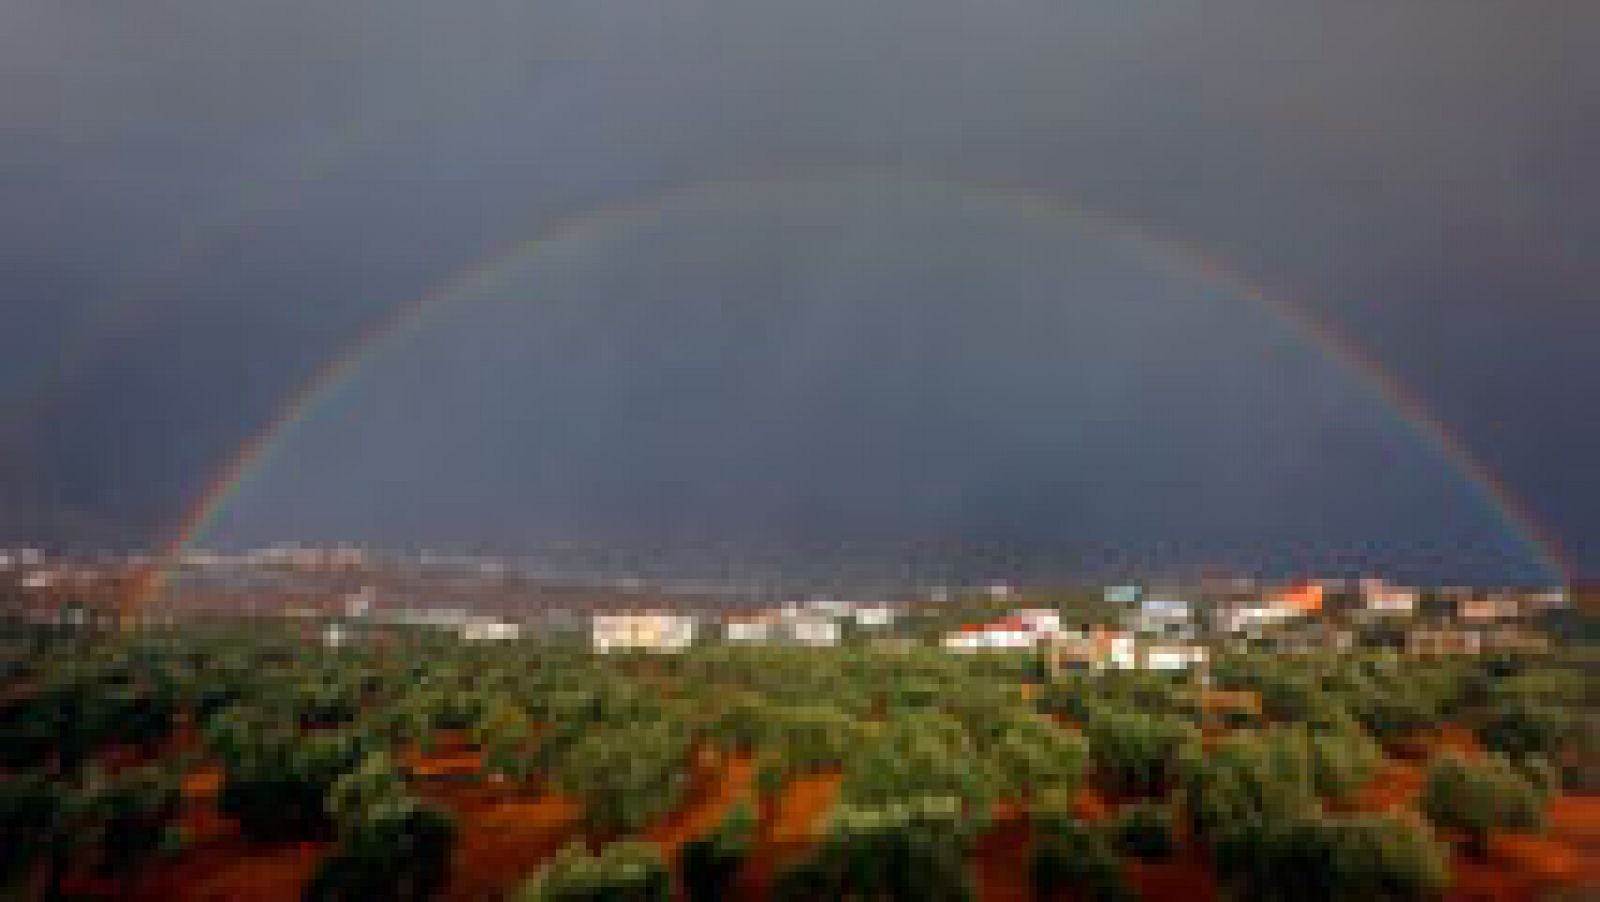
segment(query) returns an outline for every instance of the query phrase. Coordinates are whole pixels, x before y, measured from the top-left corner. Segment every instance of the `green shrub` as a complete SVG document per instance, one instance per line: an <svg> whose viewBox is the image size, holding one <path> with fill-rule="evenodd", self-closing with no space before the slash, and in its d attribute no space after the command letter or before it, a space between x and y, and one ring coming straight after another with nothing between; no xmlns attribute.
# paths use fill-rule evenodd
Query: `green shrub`
<svg viewBox="0 0 1600 902"><path fill-rule="evenodd" d="M1309 754L1301 733L1270 731L1259 734L1241 734L1229 737L1204 754L1192 748L1183 763L1182 797L1194 834L1208 843L1229 829L1247 821L1278 820L1303 816L1316 810L1317 803Z"/></svg>
<svg viewBox="0 0 1600 902"><path fill-rule="evenodd" d="M97 851L97 869L105 876L126 876L169 843L175 830L181 799L179 783L173 775L155 769L145 768L120 774L85 790L80 806L83 822L81 828L93 834Z"/></svg>
<svg viewBox="0 0 1600 902"><path fill-rule="evenodd" d="M1053 898L1070 889L1089 902L1127 902L1137 897L1124 872L1120 862L1101 833L1065 815L1047 814L1034 817L1034 844L1030 865L1030 880L1036 896L1041 899Z"/></svg>
<svg viewBox="0 0 1600 902"><path fill-rule="evenodd" d="M1486 852L1488 835L1495 830L1539 830L1543 824L1547 796L1501 756L1489 756L1480 761L1469 761L1455 754L1438 756L1430 767L1421 802L1421 809L1433 823L1441 828L1461 831L1466 836L1468 852L1480 857Z"/></svg>
<svg viewBox="0 0 1600 902"><path fill-rule="evenodd" d="M973 898L966 857L974 831L973 824L963 814L961 801L953 797L926 797L880 806L840 805L831 817L825 835L810 855L780 875L774 886L774 898L786 902L808 902L819 899L869 899L896 902L964 902Z"/></svg>
<svg viewBox="0 0 1600 902"><path fill-rule="evenodd" d="M339 845L324 859L305 890L306 900L356 902L373 899L424 900L439 896L447 882L456 829L449 815L426 803L400 796L377 802L362 812L358 823L344 825Z"/></svg>
<svg viewBox="0 0 1600 902"><path fill-rule="evenodd" d="M520 902L668 902L671 897L671 878L656 848L653 844L638 842L618 842L605 847L600 853L591 855L579 843L569 846L555 856L536 877L518 891L516 898Z"/></svg>
<svg viewBox="0 0 1600 902"><path fill-rule="evenodd" d="M1485 746L1515 758L1537 755L1555 761L1561 760L1563 753L1581 737L1580 721L1567 709L1522 696L1510 696L1496 703L1487 711L1477 733Z"/></svg>
<svg viewBox="0 0 1600 902"><path fill-rule="evenodd" d="M69 801L64 792L51 781L42 777L23 776L0 780L0 868L0 887L11 886L29 877L50 855L59 837L65 830Z"/></svg>
<svg viewBox="0 0 1600 902"><path fill-rule="evenodd" d="M686 787L690 735L683 725L667 719L615 727L593 726L564 749L550 767L557 787L582 802L586 824L597 836L610 837L634 831L676 807Z"/></svg>
<svg viewBox="0 0 1600 902"><path fill-rule="evenodd" d="M1176 846L1171 812L1167 805L1145 802L1127 805L1120 809L1108 826L1109 835L1116 848L1123 853L1145 860L1165 860L1175 852Z"/></svg>
<svg viewBox="0 0 1600 902"><path fill-rule="evenodd" d="M969 815L986 814L992 804L996 780L991 763L982 757L958 721L944 715L930 712L904 715L886 723L854 752L846 764L841 785L841 799L865 807L893 805L903 800L930 797L946 797L960 799Z"/></svg>
<svg viewBox="0 0 1600 902"><path fill-rule="evenodd" d="M1220 881L1233 899L1267 902L1292 899L1301 902L1364 902L1372 899L1397 901L1429 899L1442 890L1448 881L1447 859L1442 849L1418 821L1385 815L1332 818L1316 814L1272 820L1249 819L1225 831L1216 843L1215 858Z"/></svg>
<svg viewBox="0 0 1600 902"><path fill-rule="evenodd" d="M224 763L224 782L218 799L219 811L237 819L246 835L261 840L315 839L329 833L333 825L325 807L329 790L342 775L356 768L366 755L370 744L361 736L349 733L321 733L302 737L294 733L270 732L250 735Z"/></svg>
<svg viewBox="0 0 1600 902"><path fill-rule="evenodd" d="M723 899L729 894L748 854L756 821L755 812L748 802L739 802L711 835L695 839L684 845L680 854L680 872L686 893L691 902Z"/></svg>
<svg viewBox="0 0 1600 902"><path fill-rule="evenodd" d="M1193 727L1180 719L1115 708L1102 708L1093 712L1084 725L1084 733L1088 741L1095 777L1102 789L1113 796L1140 798L1162 796L1173 783L1184 752L1198 743L1198 733Z"/></svg>

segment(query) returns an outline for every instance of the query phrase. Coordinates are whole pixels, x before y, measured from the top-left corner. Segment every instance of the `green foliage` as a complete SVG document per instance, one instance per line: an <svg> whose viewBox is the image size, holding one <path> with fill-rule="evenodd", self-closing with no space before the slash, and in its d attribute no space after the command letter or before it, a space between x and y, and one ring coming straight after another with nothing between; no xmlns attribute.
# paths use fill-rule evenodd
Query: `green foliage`
<svg viewBox="0 0 1600 902"><path fill-rule="evenodd" d="M154 768L144 768L123 773L111 778L91 781L82 793L78 804L80 817L79 831L94 837L97 870L105 876L126 876L163 848L175 826L181 800L179 783L174 775Z"/></svg>
<svg viewBox="0 0 1600 902"><path fill-rule="evenodd" d="M996 719L981 737L979 753L992 764L996 792L1004 799L1071 798L1081 784L1088 758L1087 744L1079 734L1063 729L1043 717L1027 712L1013 712L1008 716Z"/></svg>
<svg viewBox="0 0 1600 902"><path fill-rule="evenodd" d="M258 733L246 731L224 760L224 781L219 797L219 810L237 819L246 835L261 840L308 839L328 834L333 824L326 811L327 792L342 775L355 769L370 750L370 742L363 735L346 732L318 733L303 736L269 729Z"/></svg>
<svg viewBox="0 0 1600 902"><path fill-rule="evenodd" d="M1192 829L1202 841L1211 842L1229 829L1244 823L1300 818L1316 810L1317 802L1306 748L1291 737L1276 740L1269 735L1240 734L1226 739L1204 754L1192 748L1184 762L1182 796Z"/></svg>
<svg viewBox="0 0 1600 902"><path fill-rule="evenodd" d="M69 802L61 788L48 779L38 776L22 776L0 780L0 866L0 887L11 886L28 877L46 860L66 825Z"/></svg>
<svg viewBox="0 0 1600 902"><path fill-rule="evenodd" d="M1218 840L1215 853L1219 877L1234 899L1268 902L1289 899L1311 902L1348 902L1422 900L1435 896L1448 882L1447 859L1443 850L1418 821L1385 815L1338 817L1309 814L1269 820L1247 820L1226 831Z"/></svg>
<svg viewBox="0 0 1600 902"><path fill-rule="evenodd" d="M319 902L367 900L371 899L424 900L439 896L447 882L455 834L454 822L448 814L426 803L405 796L390 796L375 802L360 812L360 817L341 825L341 840L337 847L324 859L305 890L305 898Z"/></svg>
<svg viewBox="0 0 1600 902"><path fill-rule="evenodd" d="M682 725L670 719L615 727L594 727L570 744L550 766L558 788L582 802L586 824L599 836L608 837L634 831L676 807L687 784L686 767L691 737Z"/></svg>
<svg viewBox="0 0 1600 902"><path fill-rule="evenodd" d="M356 768L339 776L330 787L325 800L325 809L330 819L345 833L358 827L365 819L369 810L382 803L405 794L405 782L385 751L376 751L365 756Z"/></svg>
<svg viewBox="0 0 1600 902"><path fill-rule="evenodd" d="M774 888L774 898L788 902L823 899L895 900L941 902L960 902L972 899L974 893L967 870L966 857L974 831L972 823L964 816L960 799L946 796L917 798L879 806L840 805L830 819L827 832L809 856L779 876Z"/></svg>
<svg viewBox="0 0 1600 902"><path fill-rule="evenodd" d="M1107 827L1112 843L1122 853L1146 860L1166 860L1176 851L1172 814L1166 805L1143 802L1123 806Z"/></svg>
<svg viewBox="0 0 1600 902"><path fill-rule="evenodd" d="M1550 704L1533 697L1506 695L1488 709L1477 732L1486 747L1517 758L1534 755L1557 760L1581 739L1578 719L1569 709Z"/></svg>
<svg viewBox="0 0 1600 902"><path fill-rule="evenodd" d="M1533 831L1542 828L1547 795L1502 756L1490 756L1478 761L1470 761L1452 753L1438 756L1430 767L1421 802L1421 809L1433 823L1442 828L1461 831L1467 838L1469 851L1480 856L1486 851L1487 838L1493 830Z"/></svg>
<svg viewBox="0 0 1600 902"><path fill-rule="evenodd" d="M1140 798L1162 796L1174 782L1179 764L1187 749L1195 747L1199 740L1197 731L1181 719L1136 711L1103 707L1092 711L1084 726L1094 770L1094 777L1102 789L1113 796Z"/></svg>
<svg viewBox="0 0 1600 902"><path fill-rule="evenodd" d="M748 854L756 822L755 812L748 802L740 802L733 808L714 832L686 843L680 854L680 872L685 890L691 902L722 899L727 897Z"/></svg>
<svg viewBox="0 0 1600 902"><path fill-rule="evenodd" d="M667 902L672 897L670 876L655 846L647 843L619 842L608 846L598 854L592 856L580 845L569 846L552 859L533 880L520 889L515 898L521 902Z"/></svg>
<svg viewBox="0 0 1600 902"><path fill-rule="evenodd" d="M857 749L845 766L841 791L842 799L861 806L886 806L909 798L942 797L960 799L969 813L986 813L992 803L995 779L990 769L991 763L983 759L959 722L947 716L931 712L904 715L886 723Z"/></svg>
<svg viewBox="0 0 1600 902"><path fill-rule="evenodd" d="M1138 897L1123 870L1122 866L1103 835L1092 828L1068 816L1057 814L1045 814L1034 817L1034 845L1030 866L1030 879L1036 896L1041 899L1054 898L1067 889L1089 902L1128 902Z"/></svg>

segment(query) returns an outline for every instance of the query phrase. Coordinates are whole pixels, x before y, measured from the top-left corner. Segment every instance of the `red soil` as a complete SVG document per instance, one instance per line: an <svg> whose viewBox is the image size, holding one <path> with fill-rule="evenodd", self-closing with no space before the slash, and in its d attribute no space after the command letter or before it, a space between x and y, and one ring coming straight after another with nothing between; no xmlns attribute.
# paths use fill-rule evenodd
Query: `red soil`
<svg viewBox="0 0 1600 902"><path fill-rule="evenodd" d="M1146 902L1212 902L1219 897L1215 878L1202 852L1191 846L1180 850L1172 859L1162 862L1144 862L1131 859L1127 866L1128 876L1138 892L1138 897Z"/></svg>
<svg viewBox="0 0 1600 902"><path fill-rule="evenodd" d="M815 839L815 832L828 812L837 801L841 777L837 772L803 776L790 782L770 805L765 806L755 845L741 880L740 898L753 900L765 899L775 876L802 856Z"/></svg>
<svg viewBox="0 0 1600 902"><path fill-rule="evenodd" d="M749 790L754 774L754 759L743 756L726 761L714 769L705 770L698 774L694 787L684 805L645 832L644 838L657 844L669 861L674 859L680 847L688 841L713 831L731 808Z"/></svg>
<svg viewBox="0 0 1600 902"><path fill-rule="evenodd" d="M1537 898L1561 887L1591 898L1600 898L1600 796L1564 796L1551 804L1547 832L1539 835L1496 834L1491 840L1487 858L1478 861L1458 854L1453 857L1453 884L1446 898L1455 902L1505 902Z"/></svg>
<svg viewBox="0 0 1600 902"><path fill-rule="evenodd" d="M993 826L979 841L975 850L974 875L979 899L985 902L1029 902L1033 897L1030 881L1031 831L1026 812L1002 805L996 812Z"/></svg>
<svg viewBox="0 0 1600 902"><path fill-rule="evenodd" d="M459 901L497 899L533 875L544 861L579 835L579 805L552 794L537 799L509 798L504 791L484 785L434 785L424 789L424 795L456 812L458 843L454 854L451 881L445 898Z"/></svg>
<svg viewBox="0 0 1600 902"><path fill-rule="evenodd" d="M220 784L220 774L214 770L200 770L183 780L184 811L182 825L188 846L176 859L162 861L147 870L125 894L128 899L162 902L173 899L260 902L298 899L304 884L314 870L325 849L325 843L261 844L244 840L235 824L215 812L215 797Z"/></svg>

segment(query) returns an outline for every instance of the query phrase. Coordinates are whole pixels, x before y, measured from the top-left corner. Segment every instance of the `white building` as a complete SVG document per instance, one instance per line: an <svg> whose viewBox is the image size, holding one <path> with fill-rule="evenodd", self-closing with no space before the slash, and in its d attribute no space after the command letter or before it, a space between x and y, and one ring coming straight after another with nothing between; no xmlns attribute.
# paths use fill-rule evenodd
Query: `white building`
<svg viewBox="0 0 1600 902"><path fill-rule="evenodd" d="M695 622L693 617L662 611L595 614L591 623L592 648L601 653L632 650L664 652L677 652L685 650L692 644L695 632Z"/></svg>
<svg viewBox="0 0 1600 902"><path fill-rule="evenodd" d="M1191 605L1185 600L1162 598L1151 598L1144 601L1132 615L1130 627L1140 634L1171 639L1192 638L1194 626Z"/></svg>
<svg viewBox="0 0 1600 902"><path fill-rule="evenodd" d="M1061 621L1060 614L1056 609L1022 609L1014 612L1013 617L1023 623L1034 632L1048 634L1061 632Z"/></svg>
<svg viewBox="0 0 1600 902"><path fill-rule="evenodd" d="M1205 662L1207 657L1206 649L1201 645L1186 643L1153 643L1143 649L1143 665L1145 669L1164 671L1184 670Z"/></svg>
<svg viewBox="0 0 1600 902"><path fill-rule="evenodd" d="M1364 608L1370 612L1388 614L1410 614L1415 611L1419 600L1419 593L1414 589L1392 585L1381 579L1364 579L1359 584Z"/></svg>
<svg viewBox="0 0 1600 902"><path fill-rule="evenodd" d="M518 624L486 618L475 618L462 624L459 634L463 640L471 642L512 641L520 636L520 628Z"/></svg>
<svg viewBox="0 0 1600 902"><path fill-rule="evenodd" d="M854 612L854 619L858 626L865 628L885 628L893 625L898 613L892 605L873 605L867 604L858 606Z"/></svg>
<svg viewBox="0 0 1600 902"><path fill-rule="evenodd" d="M724 641L737 644L750 643L760 644L770 641L773 630L773 618L761 615L750 616L742 615L731 615L724 622Z"/></svg>
<svg viewBox="0 0 1600 902"><path fill-rule="evenodd" d="M796 644L813 647L832 647L839 643L841 632L840 626L836 621L823 617L797 617L788 619L782 625L789 640Z"/></svg>
<svg viewBox="0 0 1600 902"><path fill-rule="evenodd" d="M985 651L1011 651L1032 649L1040 642L1041 634L1031 629L1026 623L1016 618L1009 618L995 623L978 625L969 624L947 634L942 641L942 645L946 650L961 653Z"/></svg>

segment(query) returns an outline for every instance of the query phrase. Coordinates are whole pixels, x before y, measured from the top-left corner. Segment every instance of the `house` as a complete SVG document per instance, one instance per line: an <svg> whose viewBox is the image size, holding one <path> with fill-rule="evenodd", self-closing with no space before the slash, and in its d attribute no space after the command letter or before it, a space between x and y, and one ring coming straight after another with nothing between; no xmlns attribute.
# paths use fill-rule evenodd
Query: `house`
<svg viewBox="0 0 1600 902"><path fill-rule="evenodd" d="M520 636L520 626L517 624L484 617L486 618L471 618L460 625L460 637L467 642L513 641Z"/></svg>
<svg viewBox="0 0 1600 902"><path fill-rule="evenodd" d="M1422 656L1477 654L1482 651L1482 636L1479 632L1452 627L1412 629L1405 636L1405 649L1408 654Z"/></svg>
<svg viewBox="0 0 1600 902"><path fill-rule="evenodd" d="M1190 639L1195 634L1192 607L1188 601L1170 598L1149 598L1142 602L1139 608L1131 614L1130 627L1139 634L1170 639Z"/></svg>
<svg viewBox="0 0 1600 902"><path fill-rule="evenodd" d="M788 640L798 645L813 647L832 647L839 643L841 632L839 623L826 617L800 616L785 619L780 625Z"/></svg>
<svg viewBox="0 0 1600 902"><path fill-rule="evenodd" d="M1470 622L1479 622L1514 619L1521 615L1521 606L1516 598L1504 594L1463 598L1458 604L1456 615L1459 620Z"/></svg>
<svg viewBox="0 0 1600 902"><path fill-rule="evenodd" d="M685 650L692 644L695 632L695 622L692 617L665 611L642 611L617 613L595 614L591 622L591 642L594 650L601 653L616 651L642 651L675 652Z"/></svg>
<svg viewBox="0 0 1600 902"><path fill-rule="evenodd" d="M1288 654L1308 654L1349 653L1356 649L1356 635L1354 631L1316 623L1297 625L1274 633L1266 648L1272 651Z"/></svg>
<svg viewBox="0 0 1600 902"><path fill-rule="evenodd" d="M1316 615L1322 611L1325 593L1324 587L1318 583L1299 583L1257 599L1245 600L1218 607L1215 614L1215 623L1218 630L1228 634L1244 634L1257 639L1269 628Z"/></svg>
<svg viewBox="0 0 1600 902"><path fill-rule="evenodd" d="M1363 609L1371 614L1390 615L1409 615L1415 613L1419 602L1420 593L1414 589L1392 585L1381 579L1362 579L1358 585Z"/></svg>
<svg viewBox="0 0 1600 902"><path fill-rule="evenodd" d="M1049 667L1054 672L1069 669L1133 669L1137 663L1136 645L1133 635L1127 631L1094 627L1079 631L1074 629L1049 635Z"/></svg>
<svg viewBox="0 0 1600 902"><path fill-rule="evenodd" d="M1006 651L1034 649L1040 638L1040 634L1031 629L1025 622L1017 618L1008 618L991 624L968 624L946 635L941 643L946 650L955 652Z"/></svg>
<svg viewBox="0 0 1600 902"><path fill-rule="evenodd" d="M1184 642L1153 642L1143 648L1140 658L1143 669L1165 671L1185 670L1193 666L1205 663L1207 656L1206 648L1196 643Z"/></svg>
<svg viewBox="0 0 1600 902"><path fill-rule="evenodd" d="M1103 594L1104 600L1108 603L1122 605L1131 605L1136 604L1142 599L1142 588L1137 585L1114 585L1105 587Z"/></svg>
<svg viewBox="0 0 1600 902"><path fill-rule="evenodd" d="M1486 628L1483 632L1482 643L1484 652L1541 652L1549 650L1550 640L1548 636L1540 631L1510 624L1503 624Z"/></svg>
<svg viewBox="0 0 1600 902"><path fill-rule="evenodd" d="M750 614L730 615L723 620L724 640L735 644L789 644L813 647L830 647L839 644L842 631L839 622L830 617L817 613L808 607L787 606L781 610Z"/></svg>
<svg viewBox="0 0 1600 902"><path fill-rule="evenodd" d="M762 643L769 641L773 628L773 618L765 615L741 615L735 614L726 616L723 625L725 641L733 644Z"/></svg>
<svg viewBox="0 0 1600 902"><path fill-rule="evenodd" d="M1050 633L1056 633L1061 631L1061 620L1060 613L1053 609L1021 609L1013 612L1013 617L1021 622L1034 632L1043 634Z"/></svg>
<svg viewBox="0 0 1600 902"><path fill-rule="evenodd" d="M875 629L880 629L892 626L898 616L898 612L893 606L885 604L864 604L857 607L853 613L856 624L862 628Z"/></svg>

